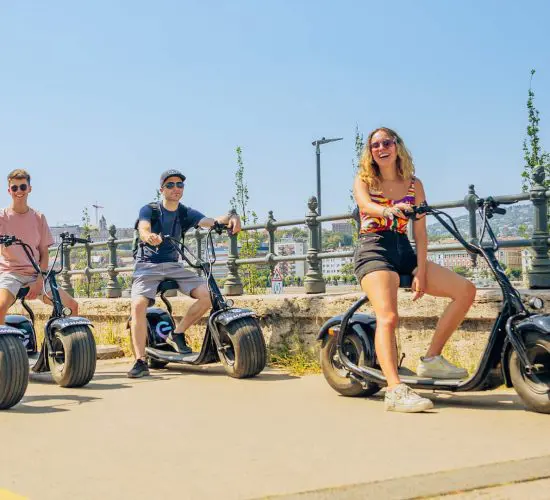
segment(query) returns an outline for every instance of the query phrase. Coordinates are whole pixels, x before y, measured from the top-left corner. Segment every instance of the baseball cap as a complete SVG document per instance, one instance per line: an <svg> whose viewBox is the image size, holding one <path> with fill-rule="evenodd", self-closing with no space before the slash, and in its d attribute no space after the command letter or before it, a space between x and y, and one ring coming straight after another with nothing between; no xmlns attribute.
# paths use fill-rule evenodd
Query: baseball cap
<svg viewBox="0 0 550 500"><path fill-rule="evenodd" d="M175 176L181 178L182 181L185 181L186 179L185 175L184 175L179 171L175 169L169 169L171 170L167 170L162 173L160 179L160 183L161 187L162 187L166 179L170 177Z"/></svg>

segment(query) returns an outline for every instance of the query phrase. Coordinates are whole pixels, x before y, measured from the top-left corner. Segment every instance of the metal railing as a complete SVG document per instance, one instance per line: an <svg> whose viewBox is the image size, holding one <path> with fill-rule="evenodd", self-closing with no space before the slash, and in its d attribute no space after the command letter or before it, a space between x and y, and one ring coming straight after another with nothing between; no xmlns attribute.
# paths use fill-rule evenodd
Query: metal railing
<svg viewBox="0 0 550 500"><path fill-rule="evenodd" d="M276 221L271 210L265 223L246 226L241 229L245 231L267 230L268 235L268 251L265 256L249 258L240 258L237 235L230 236L229 248L227 262L216 262L216 266L227 265L228 271L224 286L224 293L228 295L242 295L244 290L239 274L239 267L245 264L260 264L268 266L272 274L278 262L293 262L304 261L308 264L303 284L307 294L325 293L326 285L322 273L322 259L353 256L353 250L334 252L323 252L321 245L321 222L353 219L353 213L347 213L330 216L319 216L317 212L317 201L315 197L311 197L308 202L308 212L303 219ZM117 267L117 250L120 245L131 243L132 239L117 239L115 225L109 228L110 235L107 241L74 246L65 250L65 263L60 282L61 287L70 293L75 294L70 277L83 275L89 284L94 274L107 275L108 279L105 289L105 296L111 298L121 297L123 288L119 278L120 273L132 273L133 267ZM533 232L530 239L521 239L507 240L500 242L503 248L531 247L533 252L532 266L528 273L529 288L550 288L550 261L548 257L549 242L548 219L548 202L550 194L544 186L544 177L543 172L529 191L514 195L493 196L497 201L531 201L534 208ZM276 255L275 232L278 228L307 225L309 243L306 255ZM476 198L474 186L470 184L468 193L463 200L431 204L438 209L464 208L468 211L469 223L468 237L472 240L477 239ZM92 267L91 250L106 247L109 252L108 267ZM86 265L83 269L71 269L71 252L84 248ZM428 246L428 252L459 250L464 250L459 243L446 245L434 244ZM205 232L196 229L193 233L196 245L197 255L201 255Z"/></svg>

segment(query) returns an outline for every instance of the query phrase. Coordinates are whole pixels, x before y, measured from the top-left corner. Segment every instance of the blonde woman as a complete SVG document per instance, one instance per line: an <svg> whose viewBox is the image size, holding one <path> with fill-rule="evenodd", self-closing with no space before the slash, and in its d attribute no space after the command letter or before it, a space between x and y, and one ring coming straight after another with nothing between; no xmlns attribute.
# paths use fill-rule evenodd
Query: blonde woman
<svg viewBox="0 0 550 500"><path fill-rule="evenodd" d="M378 360L388 384L385 396L385 408L389 411L412 412L424 411L433 407L433 402L420 396L400 381L397 366L397 355L395 332L398 322L397 297L400 274L413 274L413 300L420 299L424 294L450 298L451 301L438 321L432 341L425 356L420 359L417 374L423 377L449 379L460 379L468 376L466 370L453 365L441 355L444 345L463 320L474 300L476 291L475 287L470 281L447 269L427 260L427 240L426 223L424 218L414 221L413 228L416 250L416 255L406 235L408 219L406 215L412 205L418 205L426 200L421 180L416 177L412 158L403 141L396 132L388 128L377 128L369 134L360 162L360 169L354 183L354 196L360 211L360 238L355 254L355 273L374 310L377 320L375 346Z"/></svg>

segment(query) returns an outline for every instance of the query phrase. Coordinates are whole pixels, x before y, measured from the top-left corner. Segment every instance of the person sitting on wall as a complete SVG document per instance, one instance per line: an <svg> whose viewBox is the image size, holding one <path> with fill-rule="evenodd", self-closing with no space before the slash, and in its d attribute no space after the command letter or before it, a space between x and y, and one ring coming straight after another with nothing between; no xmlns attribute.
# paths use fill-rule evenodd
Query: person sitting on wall
<svg viewBox="0 0 550 500"><path fill-rule="evenodd" d="M459 379L467 377L467 371L452 364L442 356L442 349L447 341L463 320L475 298L476 288L471 282L448 269L427 260L427 235L425 218L413 221L413 229L416 248L415 254L406 233L408 222L407 214L413 205L419 205L425 201L424 185L415 175L413 160L403 141L395 131L382 127L372 131L369 135L360 160L360 168L354 182L354 196L360 212L360 235L354 258L355 274L362 289L368 296L377 318L375 341L376 354L388 384L385 396L385 409L391 411L412 412L423 411L433 407L431 400L422 397L401 382L398 372L395 330L398 323L397 295L401 274L414 276L412 288L415 293L413 300L419 299L425 294L440 297L449 297L451 301L438 321L432 341L425 356L420 359L417 370L418 376L447 379Z"/></svg>

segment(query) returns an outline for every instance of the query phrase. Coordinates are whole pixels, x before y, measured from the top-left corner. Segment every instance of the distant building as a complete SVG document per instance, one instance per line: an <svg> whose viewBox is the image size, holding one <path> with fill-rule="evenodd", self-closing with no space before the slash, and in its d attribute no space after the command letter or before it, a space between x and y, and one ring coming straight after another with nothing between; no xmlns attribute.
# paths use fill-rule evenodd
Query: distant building
<svg viewBox="0 0 550 500"><path fill-rule="evenodd" d="M337 223L332 223L332 231L338 233L346 234L351 235L355 232L355 229L354 225L350 222L335 222Z"/></svg>
<svg viewBox="0 0 550 500"><path fill-rule="evenodd" d="M323 276L333 276L345 274L342 271L342 265L353 263L353 257L335 257L333 258L326 258L322 260L322 272Z"/></svg>
<svg viewBox="0 0 550 500"><path fill-rule="evenodd" d="M291 239L285 239L275 243L275 253L280 256L292 256L305 255L307 251L307 247L305 242L298 242ZM305 261L295 261L293 262L278 262L279 268L283 276L292 276L305 277Z"/></svg>

